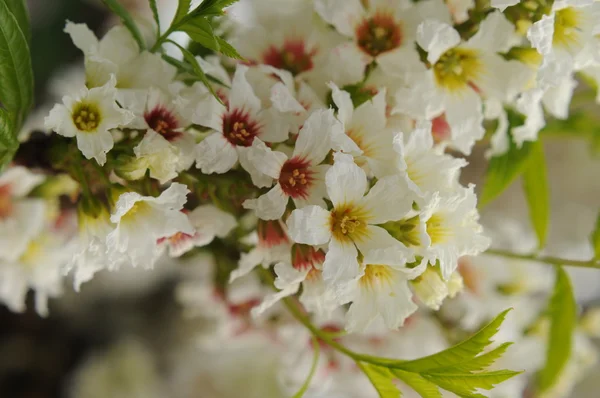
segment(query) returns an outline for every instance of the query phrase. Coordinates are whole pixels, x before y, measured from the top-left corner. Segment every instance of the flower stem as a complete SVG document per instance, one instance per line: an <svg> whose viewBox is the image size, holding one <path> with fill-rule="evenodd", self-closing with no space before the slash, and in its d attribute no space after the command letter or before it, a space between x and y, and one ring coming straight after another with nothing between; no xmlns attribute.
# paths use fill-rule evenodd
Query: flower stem
<svg viewBox="0 0 600 398"><path fill-rule="evenodd" d="M490 255L514 259L529 261L541 262L555 266L569 266L600 269L600 260L592 259L586 261L565 259L551 256L539 256L532 254L521 254L499 249L489 249L484 253Z"/></svg>

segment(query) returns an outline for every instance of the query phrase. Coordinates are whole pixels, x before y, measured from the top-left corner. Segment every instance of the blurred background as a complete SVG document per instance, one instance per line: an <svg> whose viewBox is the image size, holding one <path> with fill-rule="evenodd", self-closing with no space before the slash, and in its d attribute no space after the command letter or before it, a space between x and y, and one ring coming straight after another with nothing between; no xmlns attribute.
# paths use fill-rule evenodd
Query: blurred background
<svg viewBox="0 0 600 398"><path fill-rule="evenodd" d="M218 397L200 380L190 382L186 372L198 362L208 361L188 349L194 332L200 326L198 322L183 317L181 308L175 301L174 288L183 275L169 264L160 264L154 271L126 270L116 273L103 272L91 282L83 285L81 293L77 294L68 286L64 297L51 303L49 318L41 318L32 310L23 314L13 314L0 305L0 398L43 398L66 397L84 398L107 397L102 387L103 380L122 382L128 394L122 397ZM551 186L553 215L549 252L568 253L572 259L587 259L589 248L579 245L592 230L596 212L600 205L600 160L590 152L588 141L580 139L557 139L546 140L546 155ZM33 29L32 54L38 112L33 114L27 128L35 130L60 91L56 86L81 77L81 54L63 31L65 20L85 23L98 34L105 32L115 21L99 0L28 0ZM517 220L527 220L527 207L518 182L483 213L483 220L509 214ZM579 302L583 305L594 302L600 297L600 270L573 270L572 274ZM600 367L591 372L574 392L573 397L597 397L600 386ZM470 165L464 172L464 182L479 182L485 170L486 162L481 148L469 159ZM134 14L143 17L149 15L146 0L122 0ZM159 0L159 8L167 21L177 4L176 0ZM198 394L186 394L179 389L186 383L199 383ZM128 382L137 387L126 388Z"/></svg>

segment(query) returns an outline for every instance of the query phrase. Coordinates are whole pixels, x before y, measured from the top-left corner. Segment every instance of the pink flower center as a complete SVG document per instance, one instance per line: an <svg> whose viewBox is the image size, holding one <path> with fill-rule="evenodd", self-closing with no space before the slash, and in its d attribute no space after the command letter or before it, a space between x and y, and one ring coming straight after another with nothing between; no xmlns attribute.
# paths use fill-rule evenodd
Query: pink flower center
<svg viewBox="0 0 600 398"><path fill-rule="evenodd" d="M144 115L145 120L149 127L161 135L166 139L170 141L180 136L182 133L175 130L180 127L177 117L169 110L161 105L149 111L145 112Z"/></svg>
<svg viewBox="0 0 600 398"><path fill-rule="evenodd" d="M374 57L386 52L394 49L400 46L402 41L402 33L401 26L396 22L391 13L385 12L378 12L370 18L365 19L356 27L356 35L358 46L366 53Z"/></svg>
<svg viewBox="0 0 600 398"><path fill-rule="evenodd" d="M225 137L232 145L248 147L252 145L254 138L260 133L260 127L257 121L251 120L248 113L239 109L235 109L232 111L228 111L223 117L223 133Z"/></svg>
<svg viewBox="0 0 600 398"><path fill-rule="evenodd" d="M308 191L314 179L314 172L309 168L310 164L307 160L297 157L293 157L285 162L282 167L279 179L279 183L284 193L293 198L308 198Z"/></svg>
<svg viewBox="0 0 600 398"><path fill-rule="evenodd" d="M302 39L287 39L281 48L276 48L274 45L268 48L263 55L263 63L277 68L286 70L295 75L313 68L313 58L317 51L316 48L308 51L304 42Z"/></svg>

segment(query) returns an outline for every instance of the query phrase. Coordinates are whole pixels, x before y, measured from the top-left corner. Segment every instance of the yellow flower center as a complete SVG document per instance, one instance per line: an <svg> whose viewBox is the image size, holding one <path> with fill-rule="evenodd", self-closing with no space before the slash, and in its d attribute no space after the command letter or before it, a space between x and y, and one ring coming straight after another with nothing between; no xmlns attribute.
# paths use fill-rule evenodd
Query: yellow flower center
<svg viewBox="0 0 600 398"><path fill-rule="evenodd" d="M122 216L121 221L129 222L131 221L136 217L142 215L146 212L150 210L150 205L147 203L143 201L138 201L133 205L127 213Z"/></svg>
<svg viewBox="0 0 600 398"><path fill-rule="evenodd" d="M332 234L337 240L344 241L348 241L359 240L367 234L366 227L367 227L365 211L351 204L349 205L343 205L336 208L331 212L331 218L330 223Z"/></svg>
<svg viewBox="0 0 600 398"><path fill-rule="evenodd" d="M555 15L553 42L553 45L560 47L567 48L578 44L580 32L579 25L580 27L583 17L581 11L571 7L558 10Z"/></svg>
<svg viewBox="0 0 600 398"><path fill-rule="evenodd" d="M451 231L446 227L444 219L442 215L438 214L433 214L426 223L426 230L431 239L432 244L437 244L446 242L451 235Z"/></svg>
<svg viewBox="0 0 600 398"><path fill-rule="evenodd" d="M94 132L97 128L100 123L101 119L100 111L97 105L90 103L84 102L77 104L72 113L72 119L76 127L79 131L86 132Z"/></svg>
<svg viewBox="0 0 600 398"><path fill-rule="evenodd" d="M483 67L480 56L476 50L461 48L454 48L445 52L433 66L434 73L437 84L447 90L454 92L463 90L473 83L481 74Z"/></svg>
<svg viewBox="0 0 600 398"><path fill-rule="evenodd" d="M38 264L40 264L43 259L43 246L39 240L32 240L28 245L24 253L20 256L19 262L26 267L30 269L34 268Z"/></svg>
<svg viewBox="0 0 600 398"><path fill-rule="evenodd" d="M385 283L391 283L392 278L393 274L391 267L385 265L367 264L366 266L364 275L361 278L359 282L363 287L372 288Z"/></svg>

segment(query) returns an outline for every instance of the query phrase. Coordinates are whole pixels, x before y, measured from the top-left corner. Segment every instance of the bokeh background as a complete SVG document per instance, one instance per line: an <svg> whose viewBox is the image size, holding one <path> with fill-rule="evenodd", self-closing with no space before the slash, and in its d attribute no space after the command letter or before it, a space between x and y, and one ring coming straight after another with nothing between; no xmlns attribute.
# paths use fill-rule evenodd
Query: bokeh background
<svg viewBox="0 0 600 398"><path fill-rule="evenodd" d="M212 359L199 357L190 349L194 330L203 326L199 322L185 318L174 297L176 282L186 276L168 264L161 264L153 271L127 270L117 273L102 273L90 283L83 285L81 293L77 294L68 287L64 297L51 303L51 316L42 319L33 311L15 315L0 305L0 398L46 398L61 397L84 398L105 397L101 384L106 382L127 384L136 379L145 381L139 391L130 391L126 398L188 396L180 390L182 377L188 383L194 368L203 366ZM590 255L589 248L579 245L592 230L596 212L600 205L600 160L590 149L589 141L574 137L548 138L545 143L552 194L553 211L549 253L569 254L572 259L585 259ZM28 0L34 37L31 48L36 85L37 113L33 114L27 128L35 128L55 98L58 85L77 79L80 72L74 65L81 62L81 55L63 31L65 20L85 23L100 35L116 22L99 0ZM509 216L527 223L527 208L519 183L515 184L483 213L483 219ZM578 298L581 305L596 302L600 296L600 270L571 270ZM487 165L481 147L468 159L470 163L463 176L465 182L480 182ZM586 377L572 396L579 398L600 396L600 367ZM121 1L138 16L148 15L147 0ZM210 383L198 377L195 397L219 398L210 391ZM176 6L177 0L164 0L158 2L166 21ZM586 96L589 100L573 104L579 107L593 106L593 96Z"/></svg>

